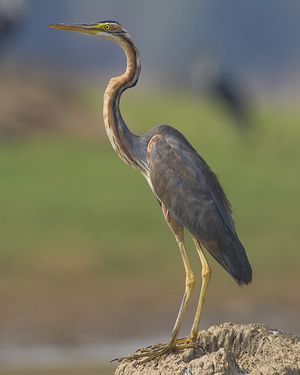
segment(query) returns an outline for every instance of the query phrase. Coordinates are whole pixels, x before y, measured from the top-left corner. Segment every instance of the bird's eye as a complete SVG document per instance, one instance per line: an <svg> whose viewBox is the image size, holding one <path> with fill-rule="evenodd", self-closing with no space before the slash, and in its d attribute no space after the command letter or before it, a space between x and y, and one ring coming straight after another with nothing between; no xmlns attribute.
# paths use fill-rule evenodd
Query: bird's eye
<svg viewBox="0 0 300 375"><path fill-rule="evenodd" d="M108 25L104 25L104 30L108 31L109 30L111 29L111 26L107 24Z"/></svg>

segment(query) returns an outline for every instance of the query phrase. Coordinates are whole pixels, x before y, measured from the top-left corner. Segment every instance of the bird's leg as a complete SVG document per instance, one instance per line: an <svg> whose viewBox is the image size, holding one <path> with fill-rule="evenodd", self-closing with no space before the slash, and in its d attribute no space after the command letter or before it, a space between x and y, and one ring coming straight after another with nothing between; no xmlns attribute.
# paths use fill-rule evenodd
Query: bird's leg
<svg viewBox="0 0 300 375"><path fill-rule="evenodd" d="M203 251L199 242L197 239L193 238L201 263L202 269L201 276L202 274L202 283L201 288L200 295L194 320L191 332L191 341L195 343L196 343L201 316L204 300L205 300L206 292L211 276L211 270L205 257Z"/></svg>
<svg viewBox="0 0 300 375"><path fill-rule="evenodd" d="M183 317L185 312L195 285L195 278L189 263L184 244L184 238L183 227L173 219L169 212L163 204L162 208L164 215L165 219L174 235L178 245L182 258L184 266L186 276L185 281L185 290L181 304L179 310L175 324L173 329L171 339L169 343L170 348L176 348L176 342L182 322Z"/></svg>
<svg viewBox="0 0 300 375"><path fill-rule="evenodd" d="M119 359L119 361L123 360L128 360L141 359L141 362L147 362L160 356L172 350L189 348L194 347L194 343L192 343L190 339L185 342L182 340L177 340L183 317L190 299L195 283L195 278L189 263L184 244L183 227L173 219L168 210L162 204L163 215L176 239L182 258L186 275L185 284L185 291L183 297L169 343L163 344L158 344L138 351L137 353L130 356Z"/></svg>

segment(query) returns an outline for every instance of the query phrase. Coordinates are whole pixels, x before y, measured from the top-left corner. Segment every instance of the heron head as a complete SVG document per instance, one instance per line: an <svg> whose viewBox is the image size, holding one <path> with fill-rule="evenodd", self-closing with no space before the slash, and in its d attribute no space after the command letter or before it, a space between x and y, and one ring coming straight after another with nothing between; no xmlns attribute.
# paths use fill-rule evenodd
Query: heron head
<svg viewBox="0 0 300 375"><path fill-rule="evenodd" d="M118 22L110 20L106 20L100 22L88 24L52 24L48 27L58 30L70 31L92 36L97 36L113 40L117 40L121 37L127 34L127 33Z"/></svg>

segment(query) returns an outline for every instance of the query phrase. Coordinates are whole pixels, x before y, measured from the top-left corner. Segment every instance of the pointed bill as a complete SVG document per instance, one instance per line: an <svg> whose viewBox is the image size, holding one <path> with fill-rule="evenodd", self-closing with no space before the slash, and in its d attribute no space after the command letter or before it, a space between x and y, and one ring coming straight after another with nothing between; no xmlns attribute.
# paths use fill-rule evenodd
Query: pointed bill
<svg viewBox="0 0 300 375"><path fill-rule="evenodd" d="M95 27L98 25L94 24L87 25L85 24L50 24L49 27L50 28L57 30L69 31L74 32L78 32L84 34L94 35L99 32L99 28Z"/></svg>

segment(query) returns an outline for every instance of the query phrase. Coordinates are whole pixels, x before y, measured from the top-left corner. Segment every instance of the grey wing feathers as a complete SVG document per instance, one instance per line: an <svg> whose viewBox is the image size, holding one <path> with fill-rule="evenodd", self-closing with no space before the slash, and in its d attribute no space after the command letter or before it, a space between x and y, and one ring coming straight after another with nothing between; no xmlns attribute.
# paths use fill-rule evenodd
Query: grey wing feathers
<svg viewBox="0 0 300 375"><path fill-rule="evenodd" d="M199 240L215 258L240 284L251 282L251 268L244 249L237 237L233 222L229 203L216 177L205 162L181 134L174 129L165 127L161 133L153 137L152 145L150 140L148 148L148 158L150 179L157 196L165 205L176 220L187 229Z"/></svg>

